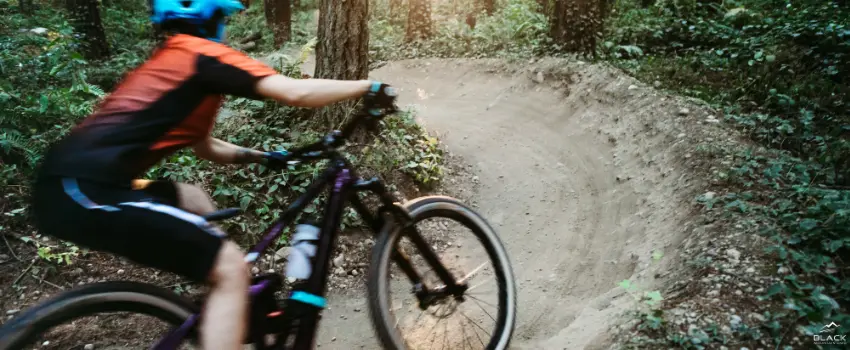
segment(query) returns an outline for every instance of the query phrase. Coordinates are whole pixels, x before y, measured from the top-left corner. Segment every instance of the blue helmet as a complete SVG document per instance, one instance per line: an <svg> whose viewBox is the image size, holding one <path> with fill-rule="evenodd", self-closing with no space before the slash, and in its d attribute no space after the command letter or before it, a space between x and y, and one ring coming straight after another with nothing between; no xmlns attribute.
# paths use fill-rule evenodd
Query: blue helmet
<svg viewBox="0 0 850 350"><path fill-rule="evenodd" d="M151 20L156 24L160 24L174 20L182 20L195 25L201 26L209 22L219 10L223 16L226 17L244 9L243 4L238 0L152 0L152 15ZM224 23L223 18L219 21L217 33L202 33L208 36L209 40L220 41L223 30Z"/></svg>

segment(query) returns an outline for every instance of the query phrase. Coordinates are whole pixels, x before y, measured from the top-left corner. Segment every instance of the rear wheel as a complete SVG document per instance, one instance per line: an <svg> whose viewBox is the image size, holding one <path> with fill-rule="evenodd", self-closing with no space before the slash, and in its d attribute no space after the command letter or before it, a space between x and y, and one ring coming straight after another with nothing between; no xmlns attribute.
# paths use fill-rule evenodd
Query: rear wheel
<svg viewBox="0 0 850 350"><path fill-rule="evenodd" d="M428 290L436 290L444 286L425 260L415 252L415 246L408 241L400 226L391 221L385 225L373 250L368 288L371 316L381 342L387 349L506 349L510 342L516 319L516 294L513 274L506 251L496 233L480 215L454 198L434 196L420 198L405 204L419 233L438 255L440 261L457 281L467 286L462 296L449 295L438 298L422 307L413 292L411 282L393 261L394 252L400 251L407 255L414 268L422 277Z"/></svg>
<svg viewBox="0 0 850 350"><path fill-rule="evenodd" d="M148 349L177 326L199 311L195 304L167 290L147 284L131 282L108 282L89 285L62 293L5 324L0 330L0 350L37 349ZM186 349L188 344L180 349Z"/></svg>

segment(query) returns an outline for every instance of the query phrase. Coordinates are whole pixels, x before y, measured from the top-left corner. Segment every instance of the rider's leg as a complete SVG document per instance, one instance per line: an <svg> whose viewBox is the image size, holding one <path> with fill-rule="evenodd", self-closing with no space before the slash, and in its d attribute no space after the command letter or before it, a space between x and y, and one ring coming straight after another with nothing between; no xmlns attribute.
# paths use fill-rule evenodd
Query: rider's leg
<svg viewBox="0 0 850 350"><path fill-rule="evenodd" d="M175 186L178 193L178 205L180 208L199 215L204 215L215 211L216 207L211 199L206 192L199 187L194 185L183 183L175 183Z"/></svg>
<svg viewBox="0 0 850 350"><path fill-rule="evenodd" d="M201 341L210 349L242 349L247 319L248 290L250 275L242 253L236 244L227 241L223 232L197 215L176 207L180 203L178 186L163 182L134 182L132 189L72 179L47 178L39 182L35 189L33 206L42 232L93 249L124 256L140 264L178 274L197 282L210 281L212 289L202 315Z"/></svg>
<svg viewBox="0 0 850 350"><path fill-rule="evenodd" d="M164 181L155 181L138 179L133 181L132 185L133 189L145 192L162 199L173 199L177 202L171 204L182 209L198 215L204 215L215 211L216 207L213 201L207 193L198 186L189 184Z"/></svg>
<svg viewBox="0 0 850 350"><path fill-rule="evenodd" d="M200 332L202 346L206 349L240 349L245 335L245 329L247 324L248 296L247 292L250 280L250 274L247 265L244 260L244 254L236 244L228 241L223 243L210 272L209 281L212 286L203 310ZM177 193L178 205L181 209L201 215L210 213L216 210L212 200L207 193L197 186L183 183L174 183L173 186Z"/></svg>
<svg viewBox="0 0 850 350"><path fill-rule="evenodd" d="M244 259L244 254L236 244L226 240L221 245L209 274L208 279L211 289L202 312L202 323L200 327L201 344L204 349L241 349L246 332L248 303L248 290L250 282L250 273ZM176 206L183 210L200 215L210 213L216 210L212 200L200 187L183 183L151 182L141 185L146 192L165 198L176 198ZM175 192L169 196L168 192Z"/></svg>
<svg viewBox="0 0 850 350"><path fill-rule="evenodd" d="M238 246L231 241L223 243L210 274L211 290L202 314L201 335L201 344L204 349L240 349L244 338L247 321L248 299L248 290L250 278L249 271L242 252Z"/></svg>
<svg viewBox="0 0 850 350"><path fill-rule="evenodd" d="M247 265L244 260L244 254L236 244L230 241L223 243L210 274L211 290L203 310L200 332L202 346L206 349L240 349L245 335L245 330L247 322L248 298L247 290L249 286L250 276ZM212 200L200 187L183 183L174 183L177 192L178 206L182 209L201 215L210 213L216 210Z"/></svg>

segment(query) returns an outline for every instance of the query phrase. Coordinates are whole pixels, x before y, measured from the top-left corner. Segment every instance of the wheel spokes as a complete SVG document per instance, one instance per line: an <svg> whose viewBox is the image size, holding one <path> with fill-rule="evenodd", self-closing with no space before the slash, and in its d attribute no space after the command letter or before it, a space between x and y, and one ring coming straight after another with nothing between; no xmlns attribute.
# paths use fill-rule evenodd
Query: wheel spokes
<svg viewBox="0 0 850 350"><path fill-rule="evenodd" d="M391 331L411 349L481 349L503 337L506 332L512 332L513 324L505 324L513 318L505 313L513 313L513 307L507 304L510 300L512 276L505 274L504 263L499 260L505 255L499 241L492 240L493 234L484 232L490 227L469 228L465 226L475 221L451 221L451 225L460 223L465 231L458 231L455 227L443 224L441 220L453 218L438 216L436 224L420 229L418 225L428 225L421 219L417 220L418 244L413 244L407 235L391 238L392 249L404 250L412 267L416 270L428 292L420 294L410 292L411 279L395 278L387 282L403 285L388 289L394 293L393 300L411 300L402 308L394 307L390 315L396 319L385 324L395 327ZM443 282L447 271L460 289L454 290ZM417 248L424 243L432 254L430 259L424 258ZM401 268L392 263L395 273ZM441 270L440 276L435 272L435 268ZM444 333L441 338L438 332ZM471 231L472 239L468 238Z"/></svg>

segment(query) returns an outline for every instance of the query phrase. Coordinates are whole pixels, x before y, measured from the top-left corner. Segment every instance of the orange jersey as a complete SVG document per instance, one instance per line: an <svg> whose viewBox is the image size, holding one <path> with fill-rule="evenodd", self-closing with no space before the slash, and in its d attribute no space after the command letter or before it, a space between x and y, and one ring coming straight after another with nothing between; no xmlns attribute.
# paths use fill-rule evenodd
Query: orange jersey
<svg viewBox="0 0 850 350"><path fill-rule="evenodd" d="M146 62L131 72L99 106L95 112L80 123L62 140L51 148L44 162L42 175L74 177L112 183L128 183L168 155L203 140L210 134L224 94L256 99L262 99L255 91L256 82L264 77L277 74L275 70L227 46L202 38L180 34L172 37Z"/></svg>

